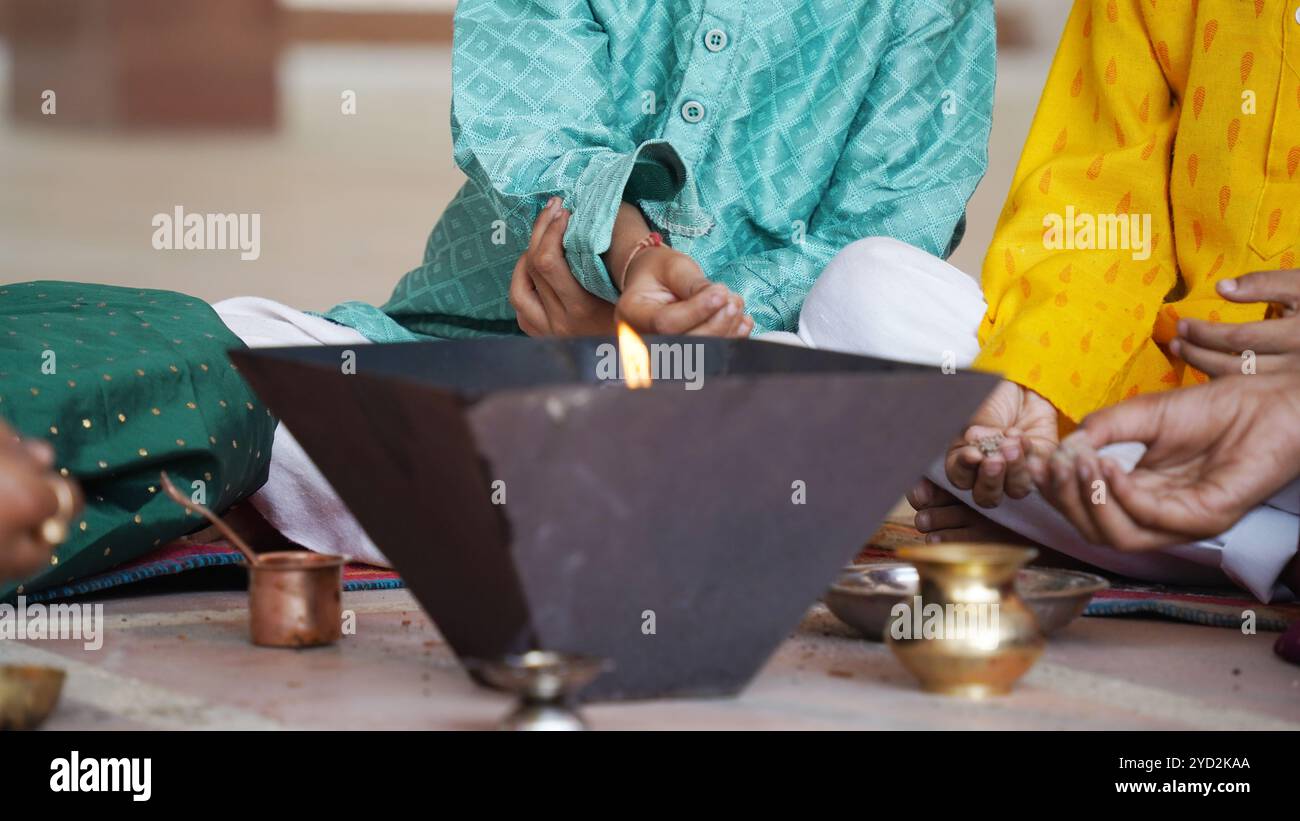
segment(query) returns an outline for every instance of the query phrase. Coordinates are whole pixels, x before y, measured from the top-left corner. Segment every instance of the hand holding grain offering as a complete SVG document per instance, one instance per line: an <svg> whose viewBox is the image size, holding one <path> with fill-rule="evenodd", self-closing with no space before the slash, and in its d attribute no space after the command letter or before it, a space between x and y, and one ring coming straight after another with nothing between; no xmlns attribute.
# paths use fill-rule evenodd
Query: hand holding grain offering
<svg viewBox="0 0 1300 821"><path fill-rule="evenodd" d="M996 507L1005 495L1013 499L1021 499L1028 495L1033 485L1026 461L1030 455L1049 456L1057 445L1057 412L1051 403L1033 391L1013 382L1004 380L983 404L964 433L951 443L945 461L945 475L958 489L971 490L975 503L986 508Z"/></svg>
<svg viewBox="0 0 1300 821"><path fill-rule="evenodd" d="M696 260L666 244L662 236L652 230L641 211L634 205L622 202L618 211L609 248L603 259L617 290L622 292L616 307L617 319L644 333L670 335L685 334L730 337L748 336L754 327L753 319L746 314L744 299L724 285L710 281Z"/></svg>
<svg viewBox="0 0 1300 821"><path fill-rule="evenodd" d="M745 314L743 299L722 285L710 282L693 258L665 246L644 248L632 261L623 283L624 292L616 307L617 317L640 332L669 335L684 334L723 337L745 337L754 329L753 320Z"/></svg>
<svg viewBox="0 0 1300 821"><path fill-rule="evenodd" d="M1203 386L1140 396L1088 416L1080 429L1066 438L1051 459L1033 458L1030 466L1039 489L1090 542L1132 551L1153 549L1220 535L1300 474L1300 373L1229 377ZM1110 459L1097 457L1096 448L1122 441L1140 441L1148 449L1129 474Z"/></svg>
<svg viewBox="0 0 1300 821"><path fill-rule="evenodd" d="M618 317L639 331L648 333L720 336L746 336L753 328L753 321L744 314L744 301L722 285L711 283L693 259L662 244L641 243L651 232L639 213L629 205L620 212L607 261L623 294L619 302ZM614 328L616 307L586 290L574 277L565 256L563 241L572 215L554 196L535 220L528 249L517 261L511 281L510 300L516 311L520 328L530 336L574 336L610 334Z"/></svg>
<svg viewBox="0 0 1300 821"><path fill-rule="evenodd" d="M1282 309L1277 318L1245 323L1220 323L1197 319L1182 319L1178 324L1178 337L1171 342L1170 351L1209 376L1218 377L1247 373L1267 373L1300 369L1300 269L1254 272L1236 279L1226 279L1219 282L1217 288L1219 295L1234 303L1277 303Z"/></svg>

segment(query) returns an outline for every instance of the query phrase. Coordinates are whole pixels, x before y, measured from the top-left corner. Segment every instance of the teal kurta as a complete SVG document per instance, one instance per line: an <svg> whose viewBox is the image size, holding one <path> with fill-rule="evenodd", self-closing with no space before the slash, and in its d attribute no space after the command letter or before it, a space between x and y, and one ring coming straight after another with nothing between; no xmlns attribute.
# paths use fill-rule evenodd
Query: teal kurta
<svg viewBox="0 0 1300 821"><path fill-rule="evenodd" d="M995 30L990 0L462 0L455 16L452 119L455 160L469 178L429 235L422 264L404 276L383 309L347 302L328 315L377 341L519 332L508 298L509 279L538 212L551 195L560 195L574 215L564 240L570 267L587 290L612 302L618 297L599 255L607 250L619 201L635 201L673 246L695 258L709 277L743 296L758 332L795 329L802 300L837 250L862 236L891 236L945 258L961 238L966 203L985 171L995 75Z"/></svg>
<svg viewBox="0 0 1300 821"><path fill-rule="evenodd" d="M65 282L34 282L0 286L0 415L22 435L46 440L55 448L56 468L80 481L86 500L84 514L73 523L69 540L55 551L50 567L34 578L0 584L0 600L82 578L135 558L207 523L188 514L160 491L158 474L165 469L177 486L219 512L259 488L266 480L275 421L227 359L227 350L244 347L204 301L178 293Z"/></svg>

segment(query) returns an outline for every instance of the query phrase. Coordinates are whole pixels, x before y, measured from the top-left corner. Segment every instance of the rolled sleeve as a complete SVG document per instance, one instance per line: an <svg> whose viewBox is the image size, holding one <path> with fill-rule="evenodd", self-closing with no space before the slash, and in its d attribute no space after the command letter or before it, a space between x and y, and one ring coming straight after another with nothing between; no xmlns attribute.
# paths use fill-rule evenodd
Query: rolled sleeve
<svg viewBox="0 0 1300 821"><path fill-rule="evenodd" d="M571 271L587 291L610 302L616 301L619 295L601 258L610 246L613 228L620 204L624 201L668 201L674 199L683 188L686 178L685 167L677 151L666 140L651 140L643 143L630 155L607 150L590 157L574 188L573 200L566 204L574 215L564 240Z"/></svg>

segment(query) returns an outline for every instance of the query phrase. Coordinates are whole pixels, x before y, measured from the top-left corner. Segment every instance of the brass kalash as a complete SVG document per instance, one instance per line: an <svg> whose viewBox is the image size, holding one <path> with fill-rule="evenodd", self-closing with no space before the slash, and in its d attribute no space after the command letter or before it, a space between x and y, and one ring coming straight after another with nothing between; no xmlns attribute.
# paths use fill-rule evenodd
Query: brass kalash
<svg viewBox="0 0 1300 821"><path fill-rule="evenodd" d="M592 669L579 659L607 660L612 667L580 691L580 700L729 695L744 687L907 488L966 421L996 382L995 377L748 340L677 337L638 338L625 328L621 344L614 338L501 338L401 344L232 351L231 358L265 403L283 421L402 577L476 682L498 686ZM564 667L531 651L563 652Z"/></svg>
<svg viewBox="0 0 1300 821"><path fill-rule="evenodd" d="M1035 615L1022 600L1014 587L1018 570L1038 554L1035 550L1002 545L956 543L902 548L897 557L916 566L919 576L919 591L911 599L895 605L895 614L884 637L903 665L918 678L926 691L972 698L1005 694L1035 664L1046 643Z"/></svg>

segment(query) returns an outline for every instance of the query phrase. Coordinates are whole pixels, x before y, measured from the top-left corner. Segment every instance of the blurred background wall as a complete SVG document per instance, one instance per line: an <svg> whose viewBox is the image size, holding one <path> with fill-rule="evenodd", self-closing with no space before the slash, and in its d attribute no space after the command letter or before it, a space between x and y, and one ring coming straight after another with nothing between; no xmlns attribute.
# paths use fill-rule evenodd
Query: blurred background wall
<svg viewBox="0 0 1300 821"><path fill-rule="evenodd" d="M463 179L451 158L449 126L451 17L455 0L0 0L0 282L63 279L176 289L213 301L234 295L263 295L304 309L323 309L348 298L382 303L401 274L418 263L428 231ZM970 206L968 237L953 261L976 277L1070 4L1069 0L998 0L1001 51L990 170ZM180 204L188 212L261 213L261 256L244 262L233 251L155 251L150 220ZM42 94L56 89L56 113L44 114ZM355 93L355 115L342 113L342 96Z"/></svg>

